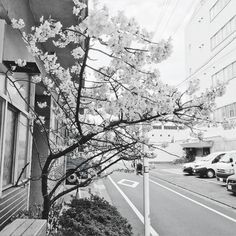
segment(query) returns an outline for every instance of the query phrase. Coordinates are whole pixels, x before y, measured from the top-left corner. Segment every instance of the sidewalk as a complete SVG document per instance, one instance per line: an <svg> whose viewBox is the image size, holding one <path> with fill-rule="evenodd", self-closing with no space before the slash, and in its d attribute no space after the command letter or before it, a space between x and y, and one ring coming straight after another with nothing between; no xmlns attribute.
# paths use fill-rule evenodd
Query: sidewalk
<svg viewBox="0 0 236 236"><path fill-rule="evenodd" d="M79 197L83 198L88 197L92 194L97 195L102 198L103 198L107 201L112 205L113 205L112 201L107 191L102 179L99 179L97 180L89 186L85 188L82 188L79 193Z"/></svg>
<svg viewBox="0 0 236 236"><path fill-rule="evenodd" d="M98 179L100 180L96 180L95 182L88 186L83 188L78 189L80 190L75 190L65 196L64 199L65 202L68 203L71 201L72 197L78 196L76 197L81 198L86 198L90 197L91 194L97 195L103 198L107 201L112 205L113 205L110 197L107 191L102 179Z"/></svg>

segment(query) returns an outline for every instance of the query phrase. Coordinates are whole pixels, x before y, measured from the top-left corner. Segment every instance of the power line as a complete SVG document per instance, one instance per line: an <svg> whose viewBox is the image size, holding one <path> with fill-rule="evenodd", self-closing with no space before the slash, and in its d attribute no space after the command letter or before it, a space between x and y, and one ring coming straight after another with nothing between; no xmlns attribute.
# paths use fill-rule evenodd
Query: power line
<svg viewBox="0 0 236 236"><path fill-rule="evenodd" d="M163 36L166 30L168 25L173 17L178 5L180 1L181 0L176 0L176 2L170 14L164 27L164 29L162 26L163 29L160 35L162 36L162 34Z"/></svg>
<svg viewBox="0 0 236 236"><path fill-rule="evenodd" d="M165 18L168 13L168 8L170 5L171 0L165 0L165 1L162 12L161 13L159 18L162 20L158 21L158 22L154 30L154 35L156 35L159 30L160 27L163 19L165 19Z"/></svg>
<svg viewBox="0 0 236 236"><path fill-rule="evenodd" d="M192 9L195 9L195 5L190 2L189 6L186 10L185 12L187 13L182 15L184 15L184 16L183 20L179 22L181 23L177 25L173 31L172 35L174 36L178 31L181 27L183 24L184 26L187 21L189 17L190 17L192 16L188 13L192 12Z"/></svg>

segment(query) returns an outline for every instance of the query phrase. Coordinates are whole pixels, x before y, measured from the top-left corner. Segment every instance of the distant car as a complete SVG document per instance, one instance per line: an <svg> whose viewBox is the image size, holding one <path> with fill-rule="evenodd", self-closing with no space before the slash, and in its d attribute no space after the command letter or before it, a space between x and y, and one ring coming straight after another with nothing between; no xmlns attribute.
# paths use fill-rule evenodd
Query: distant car
<svg viewBox="0 0 236 236"><path fill-rule="evenodd" d="M236 174L229 176L226 181L227 186L226 186L228 191L232 192L235 196L236 194Z"/></svg>
<svg viewBox="0 0 236 236"><path fill-rule="evenodd" d="M227 151L225 154L218 163L217 166L216 173L216 177L218 181L226 182L227 178L235 173L234 170L234 166L236 163L236 150L231 150L233 151Z"/></svg>
<svg viewBox="0 0 236 236"><path fill-rule="evenodd" d="M79 179L87 179L88 177L88 171L89 167L87 163L85 164L81 164L86 160L83 158L77 158L73 159L71 158L67 158L66 172L75 172L69 176L68 177L66 180L66 184L69 185L74 185L78 183ZM80 168L77 167L80 166Z"/></svg>
<svg viewBox="0 0 236 236"><path fill-rule="evenodd" d="M214 152L204 157L201 161L202 162L197 163L194 168L194 173L199 176L202 177L207 176L205 177L211 178L215 177L215 176L217 165L216 165L225 154L224 150L223 152Z"/></svg>
<svg viewBox="0 0 236 236"><path fill-rule="evenodd" d="M193 162L185 163L183 166L183 172L189 174L189 175L193 174L193 169L195 165L196 162L195 161Z"/></svg>
<svg viewBox="0 0 236 236"><path fill-rule="evenodd" d="M191 162L190 162L183 164L182 168L183 172L188 174L191 175L193 174L193 170L197 162L198 163L200 161L202 157L196 157L195 161Z"/></svg>

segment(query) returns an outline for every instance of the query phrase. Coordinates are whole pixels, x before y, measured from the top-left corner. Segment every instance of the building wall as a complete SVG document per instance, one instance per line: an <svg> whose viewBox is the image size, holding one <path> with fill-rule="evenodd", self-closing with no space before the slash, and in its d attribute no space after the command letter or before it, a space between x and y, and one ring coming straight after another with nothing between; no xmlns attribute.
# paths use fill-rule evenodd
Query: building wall
<svg viewBox="0 0 236 236"><path fill-rule="evenodd" d="M232 0L223 1L221 0L210 0L208 1L201 1L195 11L187 26L185 34L186 36L186 74L188 79L198 78L200 81L200 91L208 87L214 86L218 82L228 82L225 94L216 100L216 112L214 113L215 117L219 122L226 118L236 119L236 103L236 96L235 92L236 84L236 9L236 1ZM213 8L215 13L213 18ZM231 104L233 106L227 106Z"/></svg>
<svg viewBox="0 0 236 236"><path fill-rule="evenodd" d="M10 80L7 80L4 74L6 72L6 68L4 64L6 58L4 54L7 54L9 60L14 60L14 52L10 50L8 55L6 49L13 45L12 47L19 47L15 52L24 51L23 55L27 55L27 51L25 47L19 39L17 32L13 30L9 33L5 20L0 20L1 29L0 34L0 106L0 229L8 222L12 215L16 213L19 210L27 209L28 205L29 187L27 180L30 174L30 165L27 166L22 175L21 172L27 163L31 162L32 137L30 127L32 124L29 113L29 105L34 104L34 86L30 83L31 75L26 72L18 72L8 73L8 75L17 87L23 96L23 98L19 95ZM17 185L22 185L21 187L15 186L21 174L21 178ZM16 40L12 40L14 36ZM6 42L9 45L6 47Z"/></svg>
<svg viewBox="0 0 236 236"><path fill-rule="evenodd" d="M32 137L30 129L31 121L29 118L29 111L22 100L5 79L3 72L6 72L7 69L4 63L7 61L14 61L19 58L24 59L28 62L34 63L34 58L29 54L25 44L22 40L19 31L12 29L10 25L10 19L13 18L18 19L23 18L26 23L26 31L34 24L34 18L29 8L28 0L21 0L17 1L13 0L0 0L0 83L0 230L7 224L12 216L20 210L26 210L29 206L29 183L27 183L21 187L14 187L22 167L22 155L24 155L26 161L31 163L32 141ZM6 154L7 146L6 135L10 128L8 122L9 119L8 108L9 106L16 114L14 133L12 137L14 148L12 154L13 161L12 166L8 166L9 170L11 169L12 177L10 182L6 187L4 183L4 170L7 164L5 161L7 157ZM24 83L22 89L29 86L28 94L30 104L33 105L35 95L34 86ZM23 73L12 74L13 78L17 78L30 79L30 75L27 71ZM22 117L27 120L27 124L25 126L27 129L27 137L24 138L21 127ZM30 171L31 165L27 165L26 172L22 179L24 182L30 175ZM25 145L26 151L21 147ZM9 90L11 91L9 95Z"/></svg>
<svg viewBox="0 0 236 236"><path fill-rule="evenodd" d="M189 131L187 130L170 123L167 123L163 125L161 124L154 124L152 130L147 133L146 135L149 140L149 144L153 144L158 147L152 151L155 157L154 159L150 160L151 163L160 162L171 162L174 160L183 156L183 149L181 145L183 139L189 136Z"/></svg>
<svg viewBox="0 0 236 236"><path fill-rule="evenodd" d="M34 139L32 153L32 158L31 177L34 179L31 181L30 196L30 205L35 205L33 204L42 205L43 201L42 195L41 192L41 169L44 164L47 157L48 157L49 151L48 143L48 139L45 133L41 132L42 129L40 125L35 124L33 134L34 132ZM45 123L44 127L49 130L50 124L50 106L51 100L49 96L41 95L36 95L35 102L35 109L38 115L45 117ZM38 105L37 107L37 102L47 102L48 106L43 109L39 109Z"/></svg>
<svg viewBox="0 0 236 236"><path fill-rule="evenodd" d="M23 187L25 188L14 188L14 190L7 193L3 195L0 199L0 230L7 224L11 216L20 210L24 210L27 209L28 203L27 198L28 200L28 186Z"/></svg>

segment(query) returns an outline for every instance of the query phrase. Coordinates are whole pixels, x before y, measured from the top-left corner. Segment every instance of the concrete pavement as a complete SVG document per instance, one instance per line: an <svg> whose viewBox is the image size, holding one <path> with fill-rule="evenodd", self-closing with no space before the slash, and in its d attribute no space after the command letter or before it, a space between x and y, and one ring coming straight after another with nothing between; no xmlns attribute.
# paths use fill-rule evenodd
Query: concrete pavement
<svg viewBox="0 0 236 236"><path fill-rule="evenodd" d="M216 178L208 179L210 178L201 178L197 176L184 174L182 170L182 165L166 164L158 164L155 169L150 171L150 175L177 186L190 191L191 192L212 200L232 208L236 210L236 196L226 190L225 183L217 181Z"/></svg>

